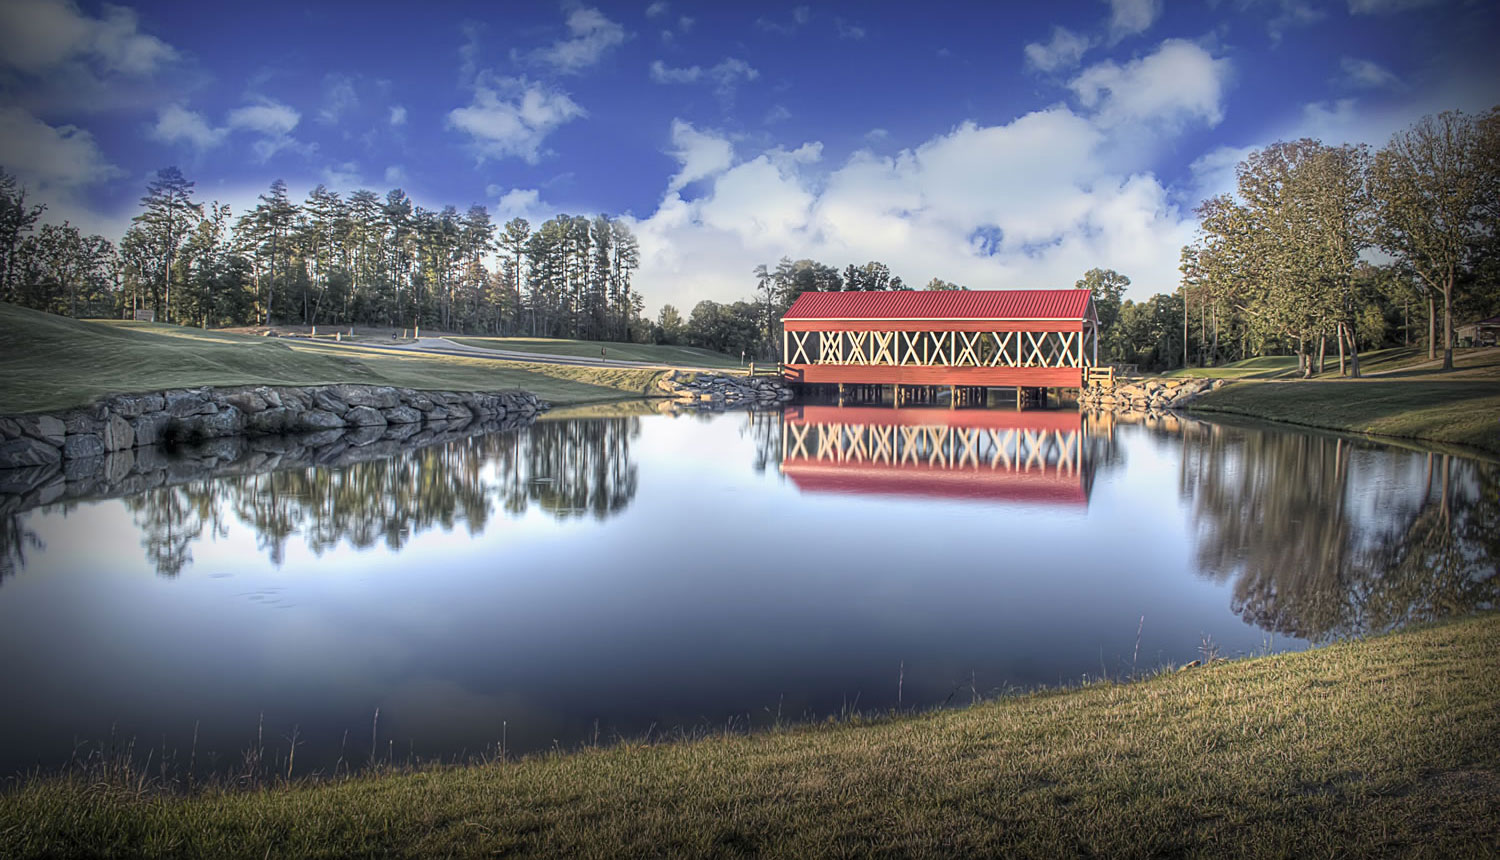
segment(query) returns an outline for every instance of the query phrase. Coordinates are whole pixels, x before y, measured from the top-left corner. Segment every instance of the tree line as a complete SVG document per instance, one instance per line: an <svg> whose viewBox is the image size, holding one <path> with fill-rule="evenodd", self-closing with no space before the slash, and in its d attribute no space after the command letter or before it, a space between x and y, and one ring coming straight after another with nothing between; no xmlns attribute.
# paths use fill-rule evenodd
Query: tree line
<svg viewBox="0 0 1500 860"><path fill-rule="evenodd" d="M644 341L652 332L631 277L639 265L639 244L627 224L607 216L558 215L535 229L522 217L497 225L485 207L428 209L415 205L400 188L381 196L364 188L343 196L319 184L300 205L290 198L285 183L276 179L254 208L235 217L226 204L194 200L194 185L176 167L159 170L140 201L141 212L117 244L99 236L85 236L71 224L37 226L45 206L31 202L14 177L0 170L0 300L70 316L127 317L148 309L157 320L205 327L256 324L419 327L474 333Z"/></svg>
<svg viewBox="0 0 1500 860"><path fill-rule="evenodd" d="M1424 341L1431 359L1441 351L1444 369L1452 368L1455 320L1486 317L1499 311L1500 209L1500 107L1476 117L1453 111L1426 117L1394 135L1387 145L1372 154L1364 144L1332 146L1310 139L1274 143L1236 165L1236 191L1205 200L1197 211L1201 220L1197 238L1182 250L1182 295L1199 364L1210 364L1270 352L1296 352L1303 375L1322 372L1330 343L1337 352L1341 372L1359 376L1359 350L1388 343ZM1413 319L1424 321L1425 335L1412 336Z"/></svg>

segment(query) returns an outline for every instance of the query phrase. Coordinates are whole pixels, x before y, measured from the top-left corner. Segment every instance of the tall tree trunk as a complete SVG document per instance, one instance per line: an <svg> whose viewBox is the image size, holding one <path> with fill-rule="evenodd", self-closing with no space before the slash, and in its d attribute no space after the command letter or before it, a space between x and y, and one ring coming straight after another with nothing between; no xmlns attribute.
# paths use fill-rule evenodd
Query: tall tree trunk
<svg viewBox="0 0 1500 860"><path fill-rule="evenodd" d="M1338 352L1339 372L1340 376L1347 376L1347 371L1346 358L1344 349L1345 341L1345 325L1341 322L1336 325L1336 337Z"/></svg>
<svg viewBox="0 0 1500 860"><path fill-rule="evenodd" d="M1350 366L1350 370L1349 375L1353 378L1359 378L1361 375L1359 364L1359 356L1357 340L1355 333L1354 325L1347 325L1346 330L1348 339Z"/></svg>
<svg viewBox="0 0 1500 860"><path fill-rule="evenodd" d="M1429 290L1427 295L1428 307L1428 360L1436 360L1436 299L1434 293Z"/></svg>
<svg viewBox="0 0 1500 860"><path fill-rule="evenodd" d="M1320 333L1319 338L1317 358L1316 375L1321 376L1325 370L1326 348L1326 335Z"/></svg>
<svg viewBox="0 0 1500 860"><path fill-rule="evenodd" d="M1444 312L1443 359L1442 370L1453 370L1453 343L1452 310L1453 277L1451 271L1443 289L1444 305Z"/></svg>

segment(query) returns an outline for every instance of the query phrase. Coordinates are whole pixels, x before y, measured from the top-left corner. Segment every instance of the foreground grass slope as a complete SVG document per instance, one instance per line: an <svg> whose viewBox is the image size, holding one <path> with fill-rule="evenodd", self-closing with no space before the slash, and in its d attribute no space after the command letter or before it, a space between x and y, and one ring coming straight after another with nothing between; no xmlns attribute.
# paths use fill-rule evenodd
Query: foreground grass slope
<svg viewBox="0 0 1500 860"><path fill-rule="evenodd" d="M1483 856L1500 849L1500 707L1500 615L1491 614L1431 628L1310 651L1214 665L1134 683L1039 694L920 716L655 746L629 745L503 764L451 768L242 793L142 797L81 778L35 781L0 797L0 856L442 856L827 855L1202 856Z"/></svg>
<svg viewBox="0 0 1500 860"><path fill-rule="evenodd" d="M78 405L102 394L205 385L262 384L304 385L343 382L393 385L424 389L487 390L524 389L558 405L640 395L648 390L657 372L639 369L607 369L441 356L406 355L305 341L258 337L173 326L78 321L0 303L0 413L38 411Z"/></svg>
<svg viewBox="0 0 1500 860"><path fill-rule="evenodd" d="M601 349L605 350L605 357L614 360L634 361L673 366L735 369L741 364L738 359L711 350L681 346L591 341L547 338L450 336L449 340L466 345L493 350L503 350L585 358L599 358Z"/></svg>

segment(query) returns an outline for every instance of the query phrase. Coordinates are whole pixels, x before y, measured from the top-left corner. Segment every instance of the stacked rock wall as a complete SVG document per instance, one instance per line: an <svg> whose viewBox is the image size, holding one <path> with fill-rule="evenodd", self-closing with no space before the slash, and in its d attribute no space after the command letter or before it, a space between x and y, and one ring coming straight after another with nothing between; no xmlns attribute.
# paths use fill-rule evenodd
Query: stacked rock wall
<svg viewBox="0 0 1500 860"><path fill-rule="evenodd" d="M1112 387L1098 386L1088 388L1079 393L1078 404L1085 409L1148 413L1183 408L1208 391L1215 390L1228 383L1225 379L1179 378L1152 378L1140 380L1117 380Z"/></svg>
<svg viewBox="0 0 1500 860"><path fill-rule="evenodd" d="M679 402L713 408L765 405L788 401L795 395L791 386L774 377L736 375L671 371L659 378L657 382L658 388Z"/></svg>
<svg viewBox="0 0 1500 860"><path fill-rule="evenodd" d="M85 406L53 414L31 414L0 417L0 469L31 468L99 458L111 453L167 443L190 442L243 435L256 436L373 427L420 425L434 421L465 423L472 420L533 416L548 406L527 392L494 393L421 391L383 386L341 384L309 387L271 386L181 389L145 394L112 395Z"/></svg>

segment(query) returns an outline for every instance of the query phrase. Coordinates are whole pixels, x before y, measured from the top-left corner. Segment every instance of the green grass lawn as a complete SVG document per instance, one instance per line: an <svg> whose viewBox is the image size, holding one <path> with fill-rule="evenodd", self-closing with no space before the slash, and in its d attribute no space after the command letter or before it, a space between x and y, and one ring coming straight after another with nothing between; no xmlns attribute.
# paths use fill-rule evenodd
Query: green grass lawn
<svg viewBox="0 0 1500 860"><path fill-rule="evenodd" d="M1439 626L1314 650L1212 665L1128 684L1102 684L1000 700L960 710L663 744L634 743L523 760L185 796L144 791L84 775L30 780L0 797L0 856L283 857L402 856L936 856L1469 857L1500 852L1500 672L1500 615L1490 614Z"/></svg>
<svg viewBox="0 0 1500 860"><path fill-rule="evenodd" d="M1192 411L1240 415L1332 430L1372 434L1464 446L1500 455L1500 348L1456 351L1454 371L1444 372L1431 366L1425 354L1413 349L1393 349L1371 354L1371 360L1361 367L1371 374L1358 380L1326 376L1307 380L1295 379L1295 360L1278 357L1255 359L1190 375L1220 375L1242 381L1203 396L1189 407ZM1275 379L1277 362L1292 361L1283 380Z"/></svg>
<svg viewBox="0 0 1500 860"><path fill-rule="evenodd" d="M268 338L166 325L113 321L78 321L0 303L0 414L67 408L104 394L207 385L265 384L302 385L344 382L392 385L423 389L472 390L527 390L556 405L638 396L649 391L658 372L644 369L595 368L442 356L407 355L298 339Z"/></svg>
<svg viewBox="0 0 1500 860"><path fill-rule="evenodd" d="M1240 382L1205 395L1188 407L1194 412L1216 412L1291 423L1318 428L1423 440L1470 447L1500 455L1500 381L1424 381L1340 381Z"/></svg>
<svg viewBox="0 0 1500 860"><path fill-rule="evenodd" d="M1179 369L1163 375L1171 377L1217 378L1234 379L1297 379L1297 356L1286 356L1260 356L1215 367ZM1428 361L1425 352L1415 347L1396 347L1362 353L1360 357L1361 373L1382 373L1421 365ZM1324 378L1338 373L1337 354L1327 355Z"/></svg>
<svg viewBox="0 0 1500 860"><path fill-rule="evenodd" d="M691 347L544 338L451 336L450 340L463 344L482 348L590 358L599 358L601 348L606 350L605 358L677 366L720 368L737 368L741 366L739 359L709 350Z"/></svg>

